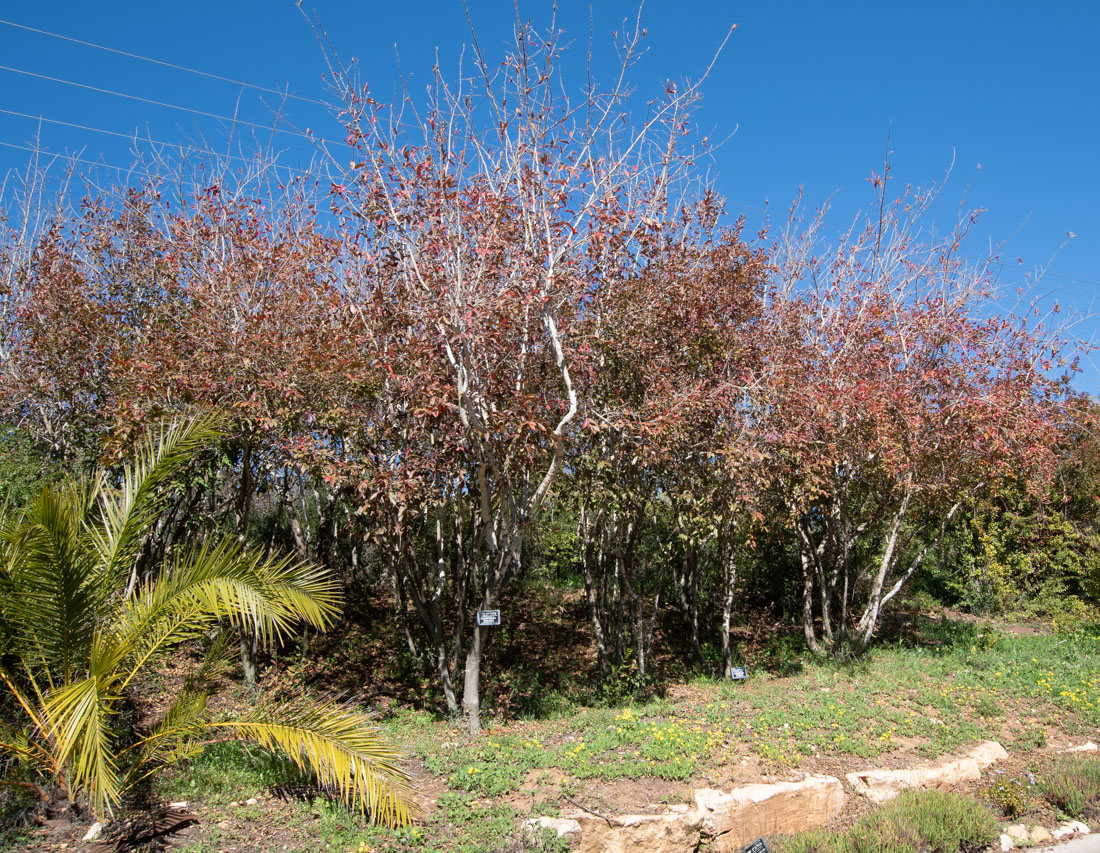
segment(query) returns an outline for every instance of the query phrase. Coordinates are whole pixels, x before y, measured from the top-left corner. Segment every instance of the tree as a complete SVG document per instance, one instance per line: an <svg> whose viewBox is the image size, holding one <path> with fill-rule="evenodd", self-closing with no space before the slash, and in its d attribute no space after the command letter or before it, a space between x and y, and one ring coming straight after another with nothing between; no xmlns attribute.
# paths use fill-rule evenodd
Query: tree
<svg viewBox="0 0 1100 853"><path fill-rule="evenodd" d="M462 701L472 732L480 728L480 668L489 630L473 624L473 610L494 608L513 579L523 571L522 550L567 459L587 389L581 385L590 304L600 292L630 278L691 235L681 213L696 188L690 178L695 153L681 144L699 87L668 84L664 97L646 104L633 124L627 106L626 70L636 61L644 31L639 24L625 36L621 77L605 92L590 84L573 103L565 93L560 67L560 34L552 24L547 36L518 20L514 49L492 69L474 41L475 74L451 84L436 70L425 105L409 94L389 112L334 59L331 70L342 100L353 165L332 188L333 206L357 255L346 284L384 373L377 419L362 424L355 445L370 461L359 484L366 511L389 502L380 537L405 542L414 518L435 531L435 560L399 560L396 565L424 623L446 680L448 668L441 609L449 597L456 653L465 649Z"/></svg>
<svg viewBox="0 0 1100 853"><path fill-rule="evenodd" d="M968 264L958 251L976 215L965 216L948 236L923 244L917 237L935 193L906 194L889 201L884 176L874 177L878 215L844 237L833 250L817 253L805 241L777 254L777 283L769 295L774 322L771 364L756 401L756 431L767 463L771 500L797 536L802 572L802 622L807 643L816 651L857 655L869 645L884 606L899 594L969 498L1005 477L1021 475L1038 483L1049 475L1055 410L1065 384L1048 376L1067 365L1060 341L1036 318L1000 314L994 301L987 267Z"/></svg>
<svg viewBox="0 0 1100 853"><path fill-rule="evenodd" d="M302 698L280 703L260 701L239 717L224 719L212 715L207 705L213 675L225 664L226 626L253 631L265 643L275 643L303 621L319 629L331 624L339 608L338 584L326 570L288 557L266 556L233 538L213 536L173 551L157 573L139 580L135 563L165 504L165 486L202 445L220 436L213 419L198 417L151 434L115 485L107 474L44 488L23 516L4 521L0 543L0 680L22 717L0 725L0 754L16 764L3 783L32 787L45 799L53 786L72 802L87 802L98 819L105 819L134 787L164 764L196 755L211 739L238 738L283 752L300 768L314 773L324 788L367 810L373 820L393 824L408 822L412 809L397 753L358 710L329 701ZM184 645L210 640L203 662L185 680L168 710L149 728L130 730L124 711L139 701L139 687L154 663Z"/></svg>

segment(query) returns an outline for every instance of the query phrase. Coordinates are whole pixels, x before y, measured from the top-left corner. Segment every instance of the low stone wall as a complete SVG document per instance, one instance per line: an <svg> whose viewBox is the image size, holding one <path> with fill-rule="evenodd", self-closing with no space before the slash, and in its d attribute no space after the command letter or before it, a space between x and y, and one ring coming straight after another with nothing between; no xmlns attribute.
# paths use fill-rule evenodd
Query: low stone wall
<svg viewBox="0 0 1100 853"><path fill-rule="evenodd" d="M711 841L712 849L724 853L739 851L758 837L795 833L822 826L842 815L846 805L846 793L840 778L810 774L797 781L749 784L727 792L706 788L694 790L694 806L673 806L658 814L608 816L577 810L557 818L541 817L527 822L568 837L577 853L693 853L704 838ZM964 756L944 758L937 762L908 769L873 769L850 773L845 777L855 792L877 803L887 802L907 788L941 788L980 778L980 771L1007 757L1002 745L988 740L968 751Z"/></svg>

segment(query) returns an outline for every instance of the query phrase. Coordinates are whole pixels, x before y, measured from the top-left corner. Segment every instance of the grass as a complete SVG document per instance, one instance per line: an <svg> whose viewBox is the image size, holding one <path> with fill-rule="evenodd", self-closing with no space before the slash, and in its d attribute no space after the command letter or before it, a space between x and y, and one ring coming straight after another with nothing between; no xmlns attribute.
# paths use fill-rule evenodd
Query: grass
<svg viewBox="0 0 1100 853"><path fill-rule="evenodd" d="M608 707L591 691L564 688L535 702L508 702L509 717L488 715L486 734L474 741L459 726L428 711L384 705L379 722L433 778L437 808L415 829L396 832L370 827L358 816L304 794L278 803L287 848L358 851L455 850L467 853L524 849L555 850L562 840L524 832L526 818L571 808L564 796L598 808L616 808L600 800L622 780L642 780L655 801L632 803L634 809L686 800L689 782L705 780L720 785L741 761L756 762L761 772L785 773L870 767L886 753L924 757L954 752L985 738L1001 740L1011 751L1024 752L1041 747L1054 732L1072 735L1100 724L1100 644L1092 633L1015 636L944 620L931 620L851 666L822 661L786 650L771 671L746 654L752 678L746 683L695 677L670 686L665 697ZM200 850L232 847L234 828L273 820L228 804L277 788L288 778L286 765L231 745L216 747L187 768L158 781L163 799L188 799L213 810L205 826L229 820L229 831L206 830ZM1067 815L1077 801L1065 798ZM758 654L775 657L772 648Z"/></svg>
<svg viewBox="0 0 1100 853"><path fill-rule="evenodd" d="M842 832L814 831L783 839L776 845L779 853L925 853L967 853L984 849L991 845L998 837L997 825L991 813L979 804L961 795L937 791L907 791L875 812L862 818L854 825Z"/></svg>
<svg viewBox="0 0 1100 853"><path fill-rule="evenodd" d="M1052 804L1070 818L1093 820L1100 816L1100 759L1079 757L1066 757L1059 760L1043 779L1042 787L1045 795Z"/></svg>

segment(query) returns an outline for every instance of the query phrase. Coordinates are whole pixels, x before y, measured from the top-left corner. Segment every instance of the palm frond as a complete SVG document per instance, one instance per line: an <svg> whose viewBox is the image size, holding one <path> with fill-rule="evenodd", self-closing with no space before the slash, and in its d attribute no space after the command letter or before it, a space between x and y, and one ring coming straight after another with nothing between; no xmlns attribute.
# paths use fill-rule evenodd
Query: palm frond
<svg viewBox="0 0 1100 853"><path fill-rule="evenodd" d="M57 769L52 756L48 748L37 741L30 732L25 729L17 729L0 722L0 756L8 755L13 757L39 774L49 776L55 774Z"/></svg>
<svg viewBox="0 0 1100 853"><path fill-rule="evenodd" d="M223 620L253 633L265 644L292 633L302 619L318 629L328 626L339 611L339 584L323 569L291 559L264 559L259 551L247 549L231 537L178 551L161 574L144 582L119 611L114 630L119 637L133 638L129 641L146 656L167 645L186 639L179 631L200 631L212 622ZM177 623L177 631L157 631ZM189 614L188 621L179 618Z"/></svg>
<svg viewBox="0 0 1100 853"><path fill-rule="evenodd" d="M140 446L134 459L124 470L118 490L108 490L103 480L96 492L99 516L90 533L100 558L101 580L114 589L132 568L144 539L164 506L164 495L160 487L190 461L200 447L222 436L222 417L215 412L164 425Z"/></svg>
<svg viewBox="0 0 1100 853"><path fill-rule="evenodd" d="M391 826L407 825L416 812L408 785L409 776L401 767L401 756L372 724L366 714L336 702L300 699L283 703L262 703L240 719L210 722L210 728L228 730L267 749L276 749L285 754L301 769L313 773L322 787L350 805L357 805L378 822Z"/></svg>
<svg viewBox="0 0 1100 853"><path fill-rule="evenodd" d="M209 723L208 690L196 688L183 688L169 709L150 733L121 752L120 758L127 757L128 766L120 787L123 793L132 788L164 765L197 755L203 748L200 737ZM127 753L133 753L136 757L130 759Z"/></svg>
<svg viewBox="0 0 1100 853"><path fill-rule="evenodd" d="M108 814L119 800L120 792L116 756L112 748L111 718L114 714L114 698L96 676L92 676L75 682L46 696L44 715L56 737L54 752L56 763L68 771L70 793L81 792L86 794L98 818Z"/></svg>
<svg viewBox="0 0 1100 853"><path fill-rule="evenodd" d="M4 604L4 618L11 642L24 660L38 661L53 671L53 677L65 682L79 676L79 662L85 658L94 633L97 602L103 591L92 582L95 556L83 536L82 521L88 495L86 482L77 481L64 487L46 486L32 503L22 520L3 531L9 551L6 583L10 594Z"/></svg>

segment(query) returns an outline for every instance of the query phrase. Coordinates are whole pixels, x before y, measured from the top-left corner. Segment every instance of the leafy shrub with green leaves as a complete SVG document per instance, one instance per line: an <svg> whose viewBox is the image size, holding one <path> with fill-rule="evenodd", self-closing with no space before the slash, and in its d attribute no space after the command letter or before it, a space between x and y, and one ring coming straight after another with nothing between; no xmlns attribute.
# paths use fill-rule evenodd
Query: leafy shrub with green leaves
<svg viewBox="0 0 1100 853"><path fill-rule="evenodd" d="M268 556L228 536L212 536L169 552L164 564L143 578L136 574L139 557L164 508L165 486L200 447L221 435L215 418L205 417L170 425L149 439L115 485L106 474L44 487L23 513L0 522L0 699L12 711L0 725L0 762L5 784L35 791L46 802L58 798L89 807L98 819L108 817L123 798L163 765L195 756L212 741L241 739L281 753L346 802L359 804L378 822L407 823L411 809L399 756L361 711L335 702L298 697L286 702L257 701L236 717L215 716L207 705L215 678L232 657L232 630L246 630L268 645L289 634L303 621L317 630L330 625L340 609L338 581L325 569L287 557ZM158 661L187 642L207 644L206 656L178 686L174 702L149 726L136 724L137 691Z"/></svg>

